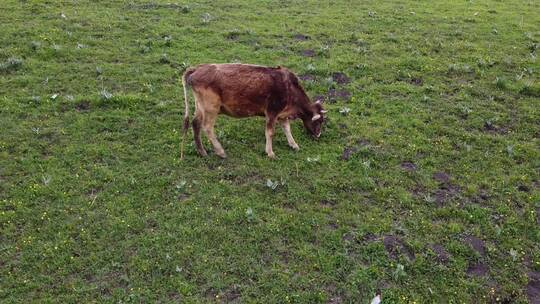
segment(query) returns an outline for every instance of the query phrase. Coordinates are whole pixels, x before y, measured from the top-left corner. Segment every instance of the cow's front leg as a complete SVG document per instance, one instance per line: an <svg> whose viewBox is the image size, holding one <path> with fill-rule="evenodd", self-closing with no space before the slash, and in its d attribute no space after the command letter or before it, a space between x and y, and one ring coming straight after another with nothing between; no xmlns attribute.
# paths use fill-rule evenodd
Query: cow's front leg
<svg viewBox="0 0 540 304"><path fill-rule="evenodd" d="M289 120L287 119L282 122L282 126L287 139L288 143L290 147L297 151L299 150L299 146L298 145L295 141L292 135Z"/></svg>
<svg viewBox="0 0 540 304"><path fill-rule="evenodd" d="M275 158L275 155L272 148L272 139L274 132L274 130L275 118L271 117L267 117L266 122L265 136L266 138L266 148L265 150L269 158Z"/></svg>

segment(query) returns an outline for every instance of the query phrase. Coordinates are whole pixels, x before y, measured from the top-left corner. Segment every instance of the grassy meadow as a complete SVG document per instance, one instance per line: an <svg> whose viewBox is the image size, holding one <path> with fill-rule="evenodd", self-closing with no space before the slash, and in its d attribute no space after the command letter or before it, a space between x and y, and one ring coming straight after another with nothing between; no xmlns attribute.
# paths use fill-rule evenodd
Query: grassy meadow
<svg viewBox="0 0 540 304"><path fill-rule="evenodd" d="M540 303L540 2L536 0L496 1L344 1L174 1L1 0L0 9L0 303L368 303L379 289L384 303ZM264 153L264 119L236 119L220 116L215 130L229 157L224 161L211 152L206 159L197 156L190 131L184 160L178 159L184 100L179 77L188 66L215 62L238 62L288 67L300 77L309 97L323 97L329 118L318 141L309 137L298 120L291 125L301 151L290 150L281 128L277 130L274 142L275 161ZM203 137L209 153L212 145Z"/></svg>

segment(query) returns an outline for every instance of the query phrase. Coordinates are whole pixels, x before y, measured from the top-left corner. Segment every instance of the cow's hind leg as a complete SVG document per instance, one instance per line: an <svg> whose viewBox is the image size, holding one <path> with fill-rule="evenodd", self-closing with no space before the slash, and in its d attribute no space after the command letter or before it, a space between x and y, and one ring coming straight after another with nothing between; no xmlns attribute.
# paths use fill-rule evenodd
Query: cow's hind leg
<svg viewBox="0 0 540 304"><path fill-rule="evenodd" d="M202 127L213 146L215 154L223 158L227 158L224 150L220 143L217 139L214 132L214 127L216 119L220 111L220 107L221 103L220 96L215 93L211 90L207 89L201 89L196 93L201 101L199 104L200 108L204 110L204 117L202 123Z"/></svg>
<svg viewBox="0 0 540 304"><path fill-rule="evenodd" d="M196 99L195 106L196 107L195 112L194 118L192 122L193 133L194 135L194 140L197 151L200 156L207 156L207 153L201 141L201 136L200 136L202 124L203 124L204 117L204 113L201 107L198 105L200 100L197 95L195 95Z"/></svg>
<svg viewBox="0 0 540 304"><path fill-rule="evenodd" d="M203 128L214 148L214 152L219 156L222 158L226 158L226 154L223 148L215 135L214 130L215 121L217 117L218 113L206 113L205 118L203 124Z"/></svg>

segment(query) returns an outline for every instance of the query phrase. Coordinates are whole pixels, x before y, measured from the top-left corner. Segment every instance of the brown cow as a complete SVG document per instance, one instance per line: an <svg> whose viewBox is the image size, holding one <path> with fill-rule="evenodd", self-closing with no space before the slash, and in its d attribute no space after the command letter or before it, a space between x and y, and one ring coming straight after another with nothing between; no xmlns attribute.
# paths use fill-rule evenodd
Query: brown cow
<svg viewBox="0 0 540 304"><path fill-rule="evenodd" d="M185 103L184 125L183 129L184 137L189 127L189 107L187 86L191 86L195 99L195 116L192 123L196 148L201 157L207 155L200 138L200 131L202 127L213 146L216 154L223 158L227 157L214 132L214 126L217 115L221 113L234 117L266 116L266 153L271 158L275 157L272 147L272 138L276 121L280 122L287 138L289 146L298 151L299 147L292 136L289 121L293 119L300 118L308 132L317 138L320 136L325 113L319 101L312 103L299 83L297 77L286 68L241 64L204 64L188 69L183 75L182 79L184 91Z"/></svg>

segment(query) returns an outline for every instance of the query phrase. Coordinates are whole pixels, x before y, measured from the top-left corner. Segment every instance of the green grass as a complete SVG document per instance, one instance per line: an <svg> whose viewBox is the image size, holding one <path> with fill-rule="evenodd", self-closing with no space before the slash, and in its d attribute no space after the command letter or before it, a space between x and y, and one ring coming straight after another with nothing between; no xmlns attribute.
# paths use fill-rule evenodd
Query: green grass
<svg viewBox="0 0 540 304"><path fill-rule="evenodd" d="M382 289L384 303L423 303L532 302L540 283L533 278L540 273L540 120L539 77L540 4L536 1L202 1L190 3L163 1L2 1L0 15L0 303L50 302L73 303L91 302L182 303L232 302L253 303L368 303L377 289ZM190 133L185 160L178 160L182 111L180 76L185 67L201 63L234 61L287 67L301 75L312 75L303 83L310 96L333 94L346 97L325 104L330 118L319 141L311 140L297 121L292 129L301 151L290 150L280 129L273 143L278 160L269 160L264 153L264 120L219 117L216 130L229 158L197 157ZM331 77L335 72L345 73L351 82L338 85ZM277 187L267 187L268 178Z"/></svg>

